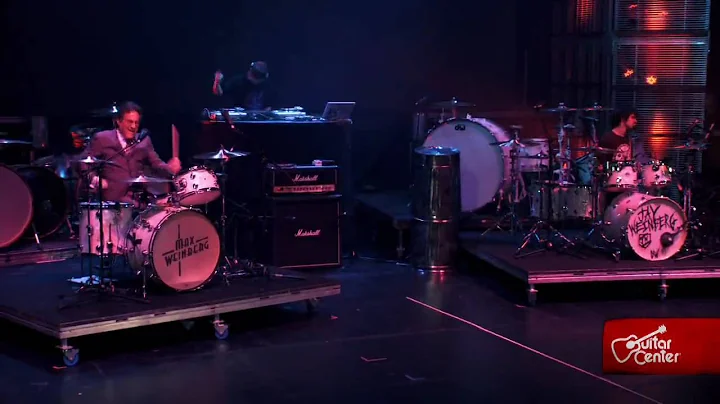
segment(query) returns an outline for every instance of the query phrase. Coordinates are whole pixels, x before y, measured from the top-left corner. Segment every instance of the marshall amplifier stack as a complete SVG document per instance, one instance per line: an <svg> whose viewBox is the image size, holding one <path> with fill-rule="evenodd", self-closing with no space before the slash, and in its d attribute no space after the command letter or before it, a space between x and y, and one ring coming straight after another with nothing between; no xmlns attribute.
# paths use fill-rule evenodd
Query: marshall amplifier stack
<svg viewBox="0 0 720 404"><path fill-rule="evenodd" d="M260 240L262 261L268 265L284 268L341 267L340 210L341 196L339 192L338 168L333 161L316 161L310 166L286 165L267 165L263 173L264 191L264 200L263 207L266 220L262 230Z"/></svg>

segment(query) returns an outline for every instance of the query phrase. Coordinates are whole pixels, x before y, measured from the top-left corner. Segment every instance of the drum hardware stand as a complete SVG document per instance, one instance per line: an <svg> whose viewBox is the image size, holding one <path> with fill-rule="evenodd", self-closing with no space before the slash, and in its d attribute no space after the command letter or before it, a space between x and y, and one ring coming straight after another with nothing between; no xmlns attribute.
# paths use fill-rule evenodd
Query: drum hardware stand
<svg viewBox="0 0 720 404"><path fill-rule="evenodd" d="M570 247L576 247L575 243L551 225L549 221L553 216L552 197L552 186L554 183L551 179L541 185L540 208L539 218L528 232L524 235L522 243L515 253L515 258L519 259L535 255L542 252L554 250L558 253L565 253L580 258L584 258L570 249ZM548 222L542 218L543 216L543 207L545 200L544 196L542 192L547 187L548 191ZM525 253L521 253L530 243L533 238L542 246L538 249ZM553 151L550 146L548 156L548 173L550 178L552 178L553 168ZM558 238L565 244L559 248L553 243L553 237ZM544 228L546 237L542 238L539 234Z"/></svg>
<svg viewBox="0 0 720 404"><path fill-rule="evenodd" d="M519 149L526 147L520 140L519 135L519 131L523 127L518 125L510 126L514 133L513 138L510 142L511 175L512 193L509 199L509 212L504 215L494 222L493 225L483 232L482 236L493 230L503 230L501 225L505 220L509 219L510 223L510 234L514 237L516 230L522 231L522 224L516 212L518 202L526 196L525 188L522 176L519 172L518 162L518 158ZM498 205L498 210L500 209L500 205L504 199L502 196Z"/></svg>
<svg viewBox="0 0 720 404"><path fill-rule="evenodd" d="M700 259L714 257L720 254L720 250L716 251L709 251L702 247L701 242L701 231L702 223L695 213L696 209L693 205L693 196L692 189L694 185L695 172L694 168L691 164L686 171L686 184L683 193L683 209L688 221L687 226L689 233L685 245L683 248L685 254L675 259L677 261L681 261L691 259Z"/></svg>
<svg viewBox="0 0 720 404"><path fill-rule="evenodd" d="M98 254L100 258L100 264L98 270L99 276L94 277L93 272L92 257L95 254L90 254L90 262L88 266L89 272L88 279L75 293L79 298L76 301L60 305L57 309L61 310L69 307L73 307L98 301L105 297L117 298L144 303L150 303L147 300L128 295L116 293L116 288L113 282L112 268L114 264L114 259L111 265L107 267L109 276L105 278L105 271L106 267L104 250L105 238L104 240L103 218L104 203L102 197L103 168L107 161L101 161L96 167L98 182L98 188L99 210L98 214L100 237L100 242ZM91 250L91 234L92 230L90 226L91 205L89 203L86 210L88 217L88 249ZM81 253L81 276L84 275L84 254ZM83 293L91 293L97 297L97 299L82 299L81 297L88 296ZM87 187L88 195L90 195L90 181L87 181ZM107 247L112 248L111 241ZM108 282L106 286L106 279Z"/></svg>

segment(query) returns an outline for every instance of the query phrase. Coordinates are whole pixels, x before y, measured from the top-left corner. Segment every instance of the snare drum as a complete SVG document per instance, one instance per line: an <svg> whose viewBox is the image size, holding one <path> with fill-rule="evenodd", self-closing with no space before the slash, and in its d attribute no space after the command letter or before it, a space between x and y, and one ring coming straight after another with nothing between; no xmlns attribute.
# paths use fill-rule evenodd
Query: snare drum
<svg viewBox="0 0 720 404"><path fill-rule="evenodd" d="M221 193L217 177L213 171L201 166L194 166L175 177L174 182L176 190L178 203L183 206L197 206L209 203L219 198Z"/></svg>
<svg viewBox="0 0 720 404"><path fill-rule="evenodd" d="M213 278L220 256L220 238L214 226L205 216L194 209L183 207L150 207L141 213L132 224L127 234L127 238L132 241L132 247L127 254L128 263L134 271L140 272L145 268L153 281L176 291L188 291L200 288Z"/></svg>
<svg viewBox="0 0 720 404"><path fill-rule="evenodd" d="M81 252L85 254L100 255L101 245L103 255L119 255L124 253L127 247L127 230L132 221L132 215L133 205L129 203L111 202L105 201L102 207L102 239L101 237L100 214L100 202L81 202L79 206L80 221L79 226L79 243Z"/></svg>
<svg viewBox="0 0 720 404"><path fill-rule="evenodd" d="M605 185L604 187L606 192L622 192L630 190L636 190L638 187L638 174L636 164L630 161L626 161L622 162L612 162L608 164L607 175Z"/></svg>
<svg viewBox="0 0 720 404"><path fill-rule="evenodd" d="M531 217L539 218L545 220L550 220L549 208L552 207L552 216L551 220L593 219L593 201L592 190L590 186L566 185L558 185L541 187L537 184L533 184L530 188L530 213ZM600 200L600 213L604 208L604 201ZM547 192L551 187L552 193Z"/></svg>
<svg viewBox="0 0 720 404"><path fill-rule="evenodd" d="M638 192L626 192L616 197L608 207L604 215L604 221L609 224L605 230L606 235L621 246L630 249L641 258L651 261L657 261L669 259L681 250L687 236L686 224L687 220L682 208L675 202L665 197L658 197Z"/></svg>
<svg viewBox="0 0 720 404"><path fill-rule="evenodd" d="M672 169L661 161L654 160L649 163L643 165L641 169L642 186L648 189L658 189L667 187L672 181Z"/></svg>

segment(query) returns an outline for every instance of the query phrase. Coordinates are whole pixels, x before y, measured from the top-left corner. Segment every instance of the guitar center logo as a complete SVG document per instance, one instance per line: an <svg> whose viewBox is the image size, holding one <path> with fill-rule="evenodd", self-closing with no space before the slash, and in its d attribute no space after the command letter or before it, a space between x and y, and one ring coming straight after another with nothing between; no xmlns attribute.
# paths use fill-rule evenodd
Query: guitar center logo
<svg viewBox="0 0 720 404"><path fill-rule="evenodd" d="M661 325L655 330L643 336L639 337L633 334L623 338L617 338L612 340L610 348L615 359L618 363L623 364L631 360L637 365L642 366L652 363L668 363L666 364L678 363L681 353L672 351L672 339L664 339L660 337L668 331L665 325Z"/></svg>
<svg viewBox="0 0 720 404"><path fill-rule="evenodd" d="M720 318L633 318L610 320L606 321L603 332L602 349L603 372L621 374L673 374L677 375L720 374L720 350L716 349L720 341Z"/></svg>

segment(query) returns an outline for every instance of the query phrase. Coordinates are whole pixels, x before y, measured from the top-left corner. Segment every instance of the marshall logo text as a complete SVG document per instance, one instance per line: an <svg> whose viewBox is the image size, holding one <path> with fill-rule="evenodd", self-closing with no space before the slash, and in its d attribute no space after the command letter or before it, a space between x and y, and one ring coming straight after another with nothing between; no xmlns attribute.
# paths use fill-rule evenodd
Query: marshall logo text
<svg viewBox="0 0 720 404"><path fill-rule="evenodd" d="M319 229L316 230L298 229L296 233L295 232L294 237L319 237L321 234L321 230Z"/></svg>
<svg viewBox="0 0 720 404"><path fill-rule="evenodd" d="M292 181L295 183L300 182L314 182L318 181L319 177L316 173L316 175L309 175L303 176L299 174L297 174L293 177Z"/></svg>

